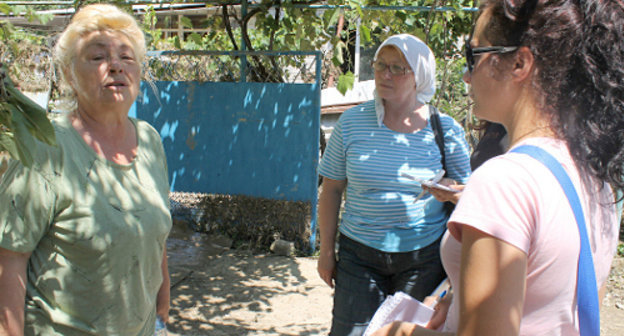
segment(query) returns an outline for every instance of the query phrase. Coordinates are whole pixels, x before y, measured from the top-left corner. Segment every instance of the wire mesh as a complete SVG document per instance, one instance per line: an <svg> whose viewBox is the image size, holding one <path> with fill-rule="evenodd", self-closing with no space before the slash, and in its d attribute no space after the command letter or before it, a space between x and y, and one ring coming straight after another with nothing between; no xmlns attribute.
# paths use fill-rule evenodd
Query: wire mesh
<svg viewBox="0 0 624 336"><path fill-rule="evenodd" d="M21 43L13 45L0 43L0 62L6 65L10 76L13 81L22 91L33 92L46 92L50 90L51 81L54 76L50 51L48 47L25 41Z"/></svg>
<svg viewBox="0 0 624 336"><path fill-rule="evenodd" d="M145 79L153 81L188 81L211 82L250 82L273 83L317 83L317 67L320 60L320 53L312 52L258 52L254 51L242 52L237 51L229 52L207 51L179 51L175 52L148 52L144 74Z"/></svg>
<svg viewBox="0 0 624 336"><path fill-rule="evenodd" d="M322 58L320 52L276 51L267 51L263 52L251 51L244 52L236 51L150 51L146 56L143 67L143 79L150 81L184 81L217 82L302 83L318 83ZM27 92L46 92L50 98L49 107L53 110L60 107L72 97L68 87L60 84L58 70L54 67L50 48L43 45L32 44L25 48L12 48L6 45L0 45L0 62L7 65L11 77L21 90Z"/></svg>

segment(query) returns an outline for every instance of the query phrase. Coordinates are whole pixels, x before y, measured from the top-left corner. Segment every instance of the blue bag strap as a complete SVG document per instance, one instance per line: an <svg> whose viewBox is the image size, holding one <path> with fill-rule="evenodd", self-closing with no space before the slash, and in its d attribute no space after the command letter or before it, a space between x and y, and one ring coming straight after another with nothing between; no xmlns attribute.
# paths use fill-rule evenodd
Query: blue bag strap
<svg viewBox="0 0 624 336"><path fill-rule="evenodd" d="M571 180L559 162L550 154L544 150L538 147L529 145L524 145L514 148L511 152L526 154L543 163L553 174L557 179L564 191L573 210L578 226L581 244L578 266L577 281L577 298L580 334L582 336L600 336L600 318L598 292L595 275L593 260L589 243L585 220L579 197Z"/></svg>

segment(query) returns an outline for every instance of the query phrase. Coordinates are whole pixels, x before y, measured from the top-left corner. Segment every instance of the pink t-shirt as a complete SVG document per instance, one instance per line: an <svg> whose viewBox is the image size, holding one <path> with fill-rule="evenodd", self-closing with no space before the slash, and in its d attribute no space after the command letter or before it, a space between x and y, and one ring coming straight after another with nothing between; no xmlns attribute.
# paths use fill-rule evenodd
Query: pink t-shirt
<svg viewBox="0 0 624 336"><path fill-rule="evenodd" d="M527 254L526 294L519 335L579 335L576 308L576 274L580 245L578 229L572 210L562 189L550 170L540 162L524 154L508 153L488 161L473 173L449 222L449 229L443 239L441 248L442 260L453 287L457 292L459 283L462 225L468 225L513 245ZM588 182L583 183L566 146L563 142L548 138L531 138L517 145L527 144L539 146L550 153L561 163L573 182L581 200L586 220L596 273L598 287L604 284L608 276L618 240L619 224L611 188L607 185ZM456 332L459 321L459 302L453 301L443 330ZM454 298L460 297L456 291Z"/></svg>

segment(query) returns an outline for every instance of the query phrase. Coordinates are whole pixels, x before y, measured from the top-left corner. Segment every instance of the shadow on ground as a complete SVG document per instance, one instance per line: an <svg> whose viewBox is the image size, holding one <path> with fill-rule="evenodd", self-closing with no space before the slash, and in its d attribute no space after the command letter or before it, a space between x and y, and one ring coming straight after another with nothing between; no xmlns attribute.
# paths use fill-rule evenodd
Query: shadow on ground
<svg viewBox="0 0 624 336"><path fill-rule="evenodd" d="M184 225L176 224L173 228L167 243L172 287L169 330L171 335L284 335L317 335L326 334L331 312L331 291L321 283L316 274L302 274L301 267L302 263L317 263L311 258L294 258L270 255L255 255L247 251L229 250L217 237L195 232ZM310 264L306 269L316 270Z"/></svg>

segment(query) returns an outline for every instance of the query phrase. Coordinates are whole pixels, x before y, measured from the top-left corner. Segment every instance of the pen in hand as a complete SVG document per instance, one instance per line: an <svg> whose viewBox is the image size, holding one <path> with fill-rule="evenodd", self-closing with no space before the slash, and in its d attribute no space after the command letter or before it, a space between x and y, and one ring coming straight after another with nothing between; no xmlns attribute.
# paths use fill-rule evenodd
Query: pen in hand
<svg viewBox="0 0 624 336"><path fill-rule="evenodd" d="M434 303L433 307L434 305L434 308L436 304L437 306L437 302L438 303L446 296L447 292L447 290L444 290L438 297Z"/></svg>

